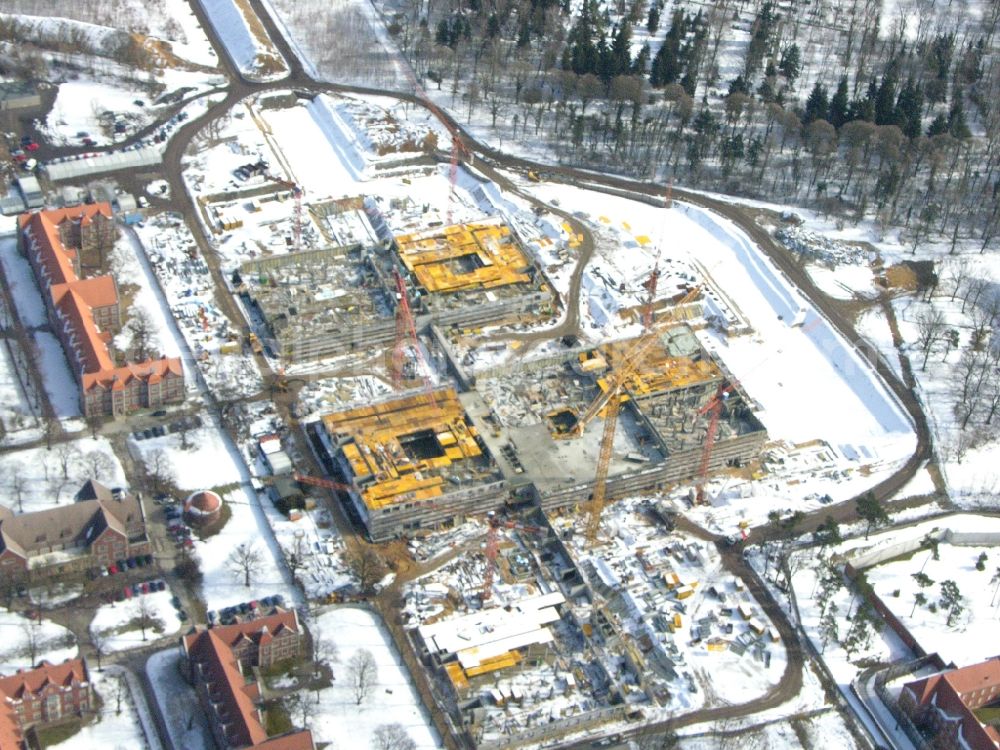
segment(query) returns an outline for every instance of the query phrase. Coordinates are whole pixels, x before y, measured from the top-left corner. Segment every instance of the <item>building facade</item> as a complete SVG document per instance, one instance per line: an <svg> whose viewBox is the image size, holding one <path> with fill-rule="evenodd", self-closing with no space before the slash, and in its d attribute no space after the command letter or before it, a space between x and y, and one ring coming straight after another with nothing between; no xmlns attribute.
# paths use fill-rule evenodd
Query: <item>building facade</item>
<svg viewBox="0 0 1000 750"><path fill-rule="evenodd" d="M81 409L86 417L101 416L117 417L145 408L155 408L184 401L184 375L180 357L151 358L142 362L117 364L108 344L121 325L120 299L115 278L109 275L81 278L81 258L97 259L102 266L114 245L116 231L109 203L98 203L22 214L19 219L19 247L31 265L44 297L51 328L57 334L80 389Z"/></svg>
<svg viewBox="0 0 1000 750"><path fill-rule="evenodd" d="M981 723L975 712L981 708L1000 703L1000 656L980 663L942 673L908 683L902 689L898 700L900 708L911 718L916 726L924 731L934 735L934 746L948 750L997 750L1000 746L1000 734L997 727Z"/></svg>
<svg viewBox="0 0 1000 750"><path fill-rule="evenodd" d="M287 659L301 658L305 652L305 636L295 611L276 610L273 614L242 623L195 630L182 638L181 645L185 660L186 675L194 686L201 704L211 718L212 729L218 747L223 749L252 747L267 750L314 750L312 735L308 730L296 731L268 738L258 707L260 695L257 683L251 679L254 667L267 668Z"/></svg>
<svg viewBox="0 0 1000 750"><path fill-rule="evenodd" d="M0 748L22 750L27 747L23 732L34 726L44 726L58 723L66 719L87 714L94 709L94 694L86 664L83 659L73 659L57 665L44 661L32 670L20 670L15 674L0 678Z"/></svg>
<svg viewBox="0 0 1000 750"><path fill-rule="evenodd" d="M116 494L93 480L86 482L77 496L77 502L36 512L15 515L7 508L0 506L0 575L26 577L43 573L47 575L61 575L81 572L111 565L120 560L151 552L151 547L146 528L145 510L139 497Z"/></svg>

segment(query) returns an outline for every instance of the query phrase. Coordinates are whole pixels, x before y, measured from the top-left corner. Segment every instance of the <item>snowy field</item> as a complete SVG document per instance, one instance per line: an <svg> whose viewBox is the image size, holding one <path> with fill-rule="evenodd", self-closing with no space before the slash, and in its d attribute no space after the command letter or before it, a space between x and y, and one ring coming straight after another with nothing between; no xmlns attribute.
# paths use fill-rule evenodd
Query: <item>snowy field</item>
<svg viewBox="0 0 1000 750"><path fill-rule="evenodd" d="M266 501L262 503L248 483L223 495L224 502L231 507L232 516L221 531L205 541L195 540L193 551L204 577L202 585L202 598L208 609L218 609L280 593L290 603L301 601L301 593L291 585L275 537L270 528L266 514L273 514L278 521L282 518ZM252 567L249 586L245 585L243 572L235 568L230 556L239 545L245 545L257 555L257 561Z"/></svg>
<svg viewBox="0 0 1000 750"><path fill-rule="evenodd" d="M177 611L171 603L171 593L169 589L159 592L139 595L121 602L115 602L98 607L90 624L90 632L103 640L103 647L106 652L120 651L144 646L149 642L172 635L180 629L181 623L177 616ZM145 607L145 616L148 623L144 640L139 621L143 612Z"/></svg>
<svg viewBox="0 0 1000 750"><path fill-rule="evenodd" d="M190 430L187 435L188 448L182 448L182 435L176 433L137 441L133 435L128 438L129 453L143 461L149 470L159 463L163 478L169 479L180 490L191 491L221 487L241 482L244 476L238 454L234 455L231 444L219 428L207 421L201 427Z"/></svg>
<svg viewBox="0 0 1000 750"><path fill-rule="evenodd" d="M369 746L373 730L381 724L400 723L419 748L429 750L440 746L436 733L425 714L407 671L395 650L378 617L363 609L351 607L339 607L326 610L308 624L336 646L339 660L333 667L335 680L332 686L322 691L311 728L317 742L336 742L339 748L345 735L350 732L350 747L365 748ZM367 649L374 657L377 668L377 683L370 697L359 706L353 697L345 666L358 649Z"/></svg>
<svg viewBox="0 0 1000 750"><path fill-rule="evenodd" d="M31 668L44 659L54 663L61 663L67 659L76 657L78 652L74 637L69 630L48 620L30 621L19 614L0 608L0 674L9 674L20 668ZM35 644L34 659L32 655L30 645L33 640Z"/></svg>
<svg viewBox="0 0 1000 750"><path fill-rule="evenodd" d="M31 385L24 356L15 339L6 339L0 342L0 423L3 429L3 442L8 443L40 436L34 403L35 395L28 396L22 387L22 378Z"/></svg>
<svg viewBox="0 0 1000 750"><path fill-rule="evenodd" d="M56 145L69 145L82 146L82 137L78 133L84 133L98 145L107 145L115 140L102 128L101 115L105 110L115 112L117 116L126 118L133 129L140 129L152 122L152 113L134 103L137 99L144 102L148 96L147 90L137 85L129 87L120 82L104 83L87 80L61 82L54 104L41 129L48 141Z"/></svg>
<svg viewBox="0 0 1000 750"><path fill-rule="evenodd" d="M137 706L128 682L121 667L106 667L99 671L94 664L88 663L92 685L103 703L95 720L84 725L78 732L68 739L55 745L49 745L50 750L92 750L99 747L111 750L160 750L161 746L157 737L151 745L144 733L141 711L148 712L143 696L139 696L143 708Z"/></svg>
<svg viewBox="0 0 1000 750"><path fill-rule="evenodd" d="M859 596L843 583L826 591L816 576L827 577L827 560L834 554L854 560L858 554L881 553L894 559L866 568L867 577L882 600L909 629L928 653L938 652L946 662L954 661L959 667L982 660L982 644L994 642L998 624L997 592L1000 545L989 543L955 546L943 541L938 546L939 560L933 560L933 549L918 547L928 532L946 529L966 533L1000 533L1000 519L970 515L954 515L871 535L870 540L852 539L818 557L813 547L792 556L793 582L802 625L839 683L846 686L859 670L858 664L867 658L888 661L911 657L909 651L890 628L876 629L849 653L844 647L853 623L845 618L859 608ZM947 609L942 603L942 581L951 580L957 584L962 611L949 626ZM984 571L976 570L975 565L981 552L988 554ZM924 573L932 582L922 587L914 575ZM825 626L828 636L824 649L824 619L835 622L836 637L832 625ZM897 546L910 542L910 555ZM916 600L918 592L926 598L925 604Z"/></svg>
<svg viewBox="0 0 1000 750"><path fill-rule="evenodd" d="M104 437L92 438L88 436L74 441L55 443L50 452L44 446L0 453L0 474L6 477L22 476L23 485L19 502L14 489L8 480L0 493L0 502L15 512L30 512L47 509L72 502L75 494L86 480L93 478L110 487L127 485L124 471L108 440ZM64 462L66 467L65 476L63 470Z"/></svg>

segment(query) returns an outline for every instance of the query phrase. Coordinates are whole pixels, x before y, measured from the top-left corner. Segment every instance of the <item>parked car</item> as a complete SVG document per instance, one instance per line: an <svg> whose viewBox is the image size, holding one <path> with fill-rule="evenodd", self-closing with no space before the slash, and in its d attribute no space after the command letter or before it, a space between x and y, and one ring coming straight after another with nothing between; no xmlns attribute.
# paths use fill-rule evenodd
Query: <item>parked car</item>
<svg viewBox="0 0 1000 750"><path fill-rule="evenodd" d="M130 557L126 559L126 564L129 569L134 569L137 564L135 557Z"/></svg>
<svg viewBox="0 0 1000 750"><path fill-rule="evenodd" d="M153 412L152 416L155 417L166 417L167 415L167 411L163 409L161 409Z"/></svg>

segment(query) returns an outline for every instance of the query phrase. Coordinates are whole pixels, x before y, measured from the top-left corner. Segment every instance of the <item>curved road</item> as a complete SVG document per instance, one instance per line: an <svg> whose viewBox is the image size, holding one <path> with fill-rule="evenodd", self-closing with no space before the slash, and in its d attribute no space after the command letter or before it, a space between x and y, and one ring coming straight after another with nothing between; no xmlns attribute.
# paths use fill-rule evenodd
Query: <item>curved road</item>
<svg viewBox="0 0 1000 750"><path fill-rule="evenodd" d="M231 81L225 98L175 132L164 153L163 171L172 188L169 205L180 210L212 271L220 306L243 333L247 329L222 277L217 258L198 220L198 207L183 186L181 158L194 136L208 123L226 113L244 97L270 90L293 89L317 93L337 93L390 96L427 108L427 102L417 94L357 86L317 82L308 75L280 29L259 0L249 1L291 71L282 81L263 83L247 80L239 72L197 1L192 0L191 7L219 55L220 63ZM765 695L744 704L695 711L664 722L633 727L626 736L648 735L693 724L756 713L789 701L800 692L805 661L798 639L786 615L736 549L720 548L725 567L744 581L778 630L789 657L781 681ZM477 168L504 187L539 205L537 199L525 195L496 169L544 171L559 178L597 189L628 192L645 201L664 194L662 185L565 167L556 167L509 155L475 140L448 114L431 105L430 109L454 132L459 133L466 150L477 155ZM675 188L675 197L720 213L746 232L828 320L851 342L860 339L851 322L824 296L761 227L754 224L737 206ZM909 413L917 435L917 449L903 467L873 490L878 498L884 501L907 483L924 461L932 457L928 424L912 388L912 373L903 357L905 383L877 356L868 356L870 363ZM547 338L577 331L579 321L579 290L584 268L594 248L590 232L566 212L547 205L544 209L568 219L585 240L573 275L565 319L544 334ZM452 736L439 709L429 697L426 674L420 669L410 669L431 715L449 748L466 745L464 738ZM853 503L842 503L837 508L820 510L808 517L800 529L818 524L829 514L844 520L853 515ZM362 544L340 512L335 514L349 544ZM265 375L273 375L264 358L257 358ZM770 530L757 529L755 538L766 538ZM572 746L589 746L589 741Z"/></svg>

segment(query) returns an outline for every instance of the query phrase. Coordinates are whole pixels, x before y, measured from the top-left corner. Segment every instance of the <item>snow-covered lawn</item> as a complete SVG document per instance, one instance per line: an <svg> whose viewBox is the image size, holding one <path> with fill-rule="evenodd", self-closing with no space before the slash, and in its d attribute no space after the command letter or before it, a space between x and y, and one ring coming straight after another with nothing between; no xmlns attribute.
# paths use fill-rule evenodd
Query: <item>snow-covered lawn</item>
<svg viewBox="0 0 1000 750"><path fill-rule="evenodd" d="M317 742L341 742L340 738L350 737L349 747L367 748L375 728L382 724L397 723L402 724L418 748L436 748L440 745L430 721L425 715L406 668L396 652L379 618L366 610L352 607L338 607L326 610L307 624L336 646L339 659L333 666L335 679L332 686L322 691L311 728ZM377 682L370 696L358 706L352 694L346 665L358 649L366 649L373 654L377 667Z"/></svg>
<svg viewBox="0 0 1000 750"><path fill-rule="evenodd" d="M0 608L0 674L9 674L20 668L31 668L44 659L54 663L61 663L67 659L76 657L78 650L72 633L67 629L48 620L30 621L19 614ZM33 640L35 645L35 655L32 659L30 644Z"/></svg>
<svg viewBox="0 0 1000 750"><path fill-rule="evenodd" d="M155 278L146 273L148 266L140 261L140 256L144 251L136 236L130 231L120 237L111 255L111 269L120 284L126 283L138 285L128 310L123 312L123 318L129 321L140 316L150 323L147 347L158 355L173 357L184 355L182 349L173 332L169 319L170 312L160 301L160 296L154 288ZM123 320L125 325L115 338L115 346L126 350L133 338L131 327Z"/></svg>
<svg viewBox="0 0 1000 750"><path fill-rule="evenodd" d="M71 442L54 443L51 451L43 447L0 453L0 474L7 477L15 475L24 478L20 504L9 480L0 487L0 502L15 512L30 512L64 505L73 501L73 496L86 480L93 478L107 486L125 486L126 482L123 469L107 439L100 436L96 439L87 436ZM67 478L63 477L62 464L65 459L67 468ZM99 470L97 476L93 475L95 464Z"/></svg>
<svg viewBox="0 0 1000 750"><path fill-rule="evenodd" d="M49 399L56 414L61 419L73 419L81 416L79 388L72 374L59 340L49 331L36 331L32 333L38 352L38 364Z"/></svg>
<svg viewBox="0 0 1000 750"><path fill-rule="evenodd" d="M182 656L178 647L172 647L152 655L148 660L145 668L173 747L188 750L212 750L216 747L205 715L194 690L181 673Z"/></svg>
<svg viewBox="0 0 1000 750"><path fill-rule="evenodd" d="M204 541L195 541L193 550L203 574L202 597L208 609L218 610L224 607L280 593L289 604L301 601L301 592L290 584L274 534L269 527L265 514L273 514L278 522L282 517L265 501L257 501L254 490L247 483L240 487L223 495L224 502L230 507L232 514L222 531ZM250 585L246 587L242 568L234 569L233 553L241 544L250 549L256 557L250 576Z"/></svg>
<svg viewBox="0 0 1000 750"><path fill-rule="evenodd" d="M27 260L18 252L16 236L12 235L0 239L0 259L21 323L26 327L41 326L47 324L47 316L43 300L30 265Z"/></svg>
<svg viewBox="0 0 1000 750"><path fill-rule="evenodd" d="M139 712L124 674L116 667L105 667L103 671L96 670L96 664L88 664L92 684L102 703L99 714L70 738L55 745L47 746L53 750L92 750L99 747L114 750L159 750L160 746L158 739L151 746L144 734Z"/></svg>
<svg viewBox="0 0 1000 750"><path fill-rule="evenodd" d="M42 128L48 140L55 144L83 146L82 137L77 133L84 133L99 145L109 144L112 139L105 134L100 121L101 112L110 111L127 117L133 124L133 129L151 123L150 114L143 108L138 107L134 101L148 101L148 92L137 86L130 88L119 81L112 85L89 80L80 80L61 83L52 109L49 113Z"/></svg>
<svg viewBox="0 0 1000 750"><path fill-rule="evenodd" d="M103 637L105 651L119 651L143 646L148 642L176 633L182 624L177 616L177 611L170 602L171 592L167 590L138 596L119 602L102 605L96 611L90 625L90 631L93 635ZM139 624L142 612L142 606L146 608L147 625L145 641Z"/></svg>
<svg viewBox="0 0 1000 750"><path fill-rule="evenodd" d="M945 661L963 665L975 662L980 645L995 641L1000 628L1000 607L996 606L1000 598L996 590L1000 582L1000 544L961 546L941 543L938 548L938 559L934 560L932 550L920 550L909 559L875 566L867 570L867 576L875 591L892 610L928 653L937 652ZM947 580L953 580L958 586L964 611L948 624L948 612L941 606L942 582ZM935 583L925 588L920 587L912 575L921 571ZM982 571L976 570L975 566L980 553L988 554ZM926 596L927 604L916 604L915 596L918 592Z"/></svg>
<svg viewBox="0 0 1000 750"><path fill-rule="evenodd" d="M28 397L22 386L22 378L32 387L26 364L26 358L15 339L0 340L0 423L3 427L5 441L12 436L11 433L29 431L33 437L41 433L36 429L38 422L35 416L36 411L33 405L33 395Z"/></svg>
<svg viewBox="0 0 1000 750"><path fill-rule="evenodd" d="M995 577L1000 563L1000 545L992 543L953 545L943 541L938 546L939 560L934 561L932 548L917 549L921 541L929 532L947 529L966 534L1000 534L1000 519L971 515L953 515L870 535L868 542L859 536L827 551L841 559L855 559L858 554L879 553L896 558L869 567L867 562L854 563L864 566L867 578L881 599L914 635L927 653L939 653L946 663L952 661L961 666L983 659L983 644L995 642L1000 612L993 597L999 579ZM792 581L803 627L840 684L847 685L858 671L858 663L865 659L888 661L909 657L909 651L890 628L883 628L849 655L841 644L853 623L845 617L857 613L861 597L845 586L827 595L817 581L817 575L825 575L825 570L813 547L794 554ZM964 612L949 626L941 600L941 582L951 580L957 584ZM824 651L820 622L824 598L838 626L837 638L830 637ZM988 553L984 571L975 570L975 565L980 552ZM933 582L922 589L913 576L920 572ZM911 556L899 545L907 543L916 550ZM915 598L918 592L926 596L926 603L920 605Z"/></svg>
<svg viewBox="0 0 1000 750"><path fill-rule="evenodd" d="M239 456L232 454L229 443L219 429L207 418L201 427L190 430L187 435L188 449L182 449L182 435L175 433L138 441L132 435L128 439L129 452L142 459L148 470L156 471L158 467L162 477L171 480L180 490L193 491L229 485L240 482L243 476Z"/></svg>

